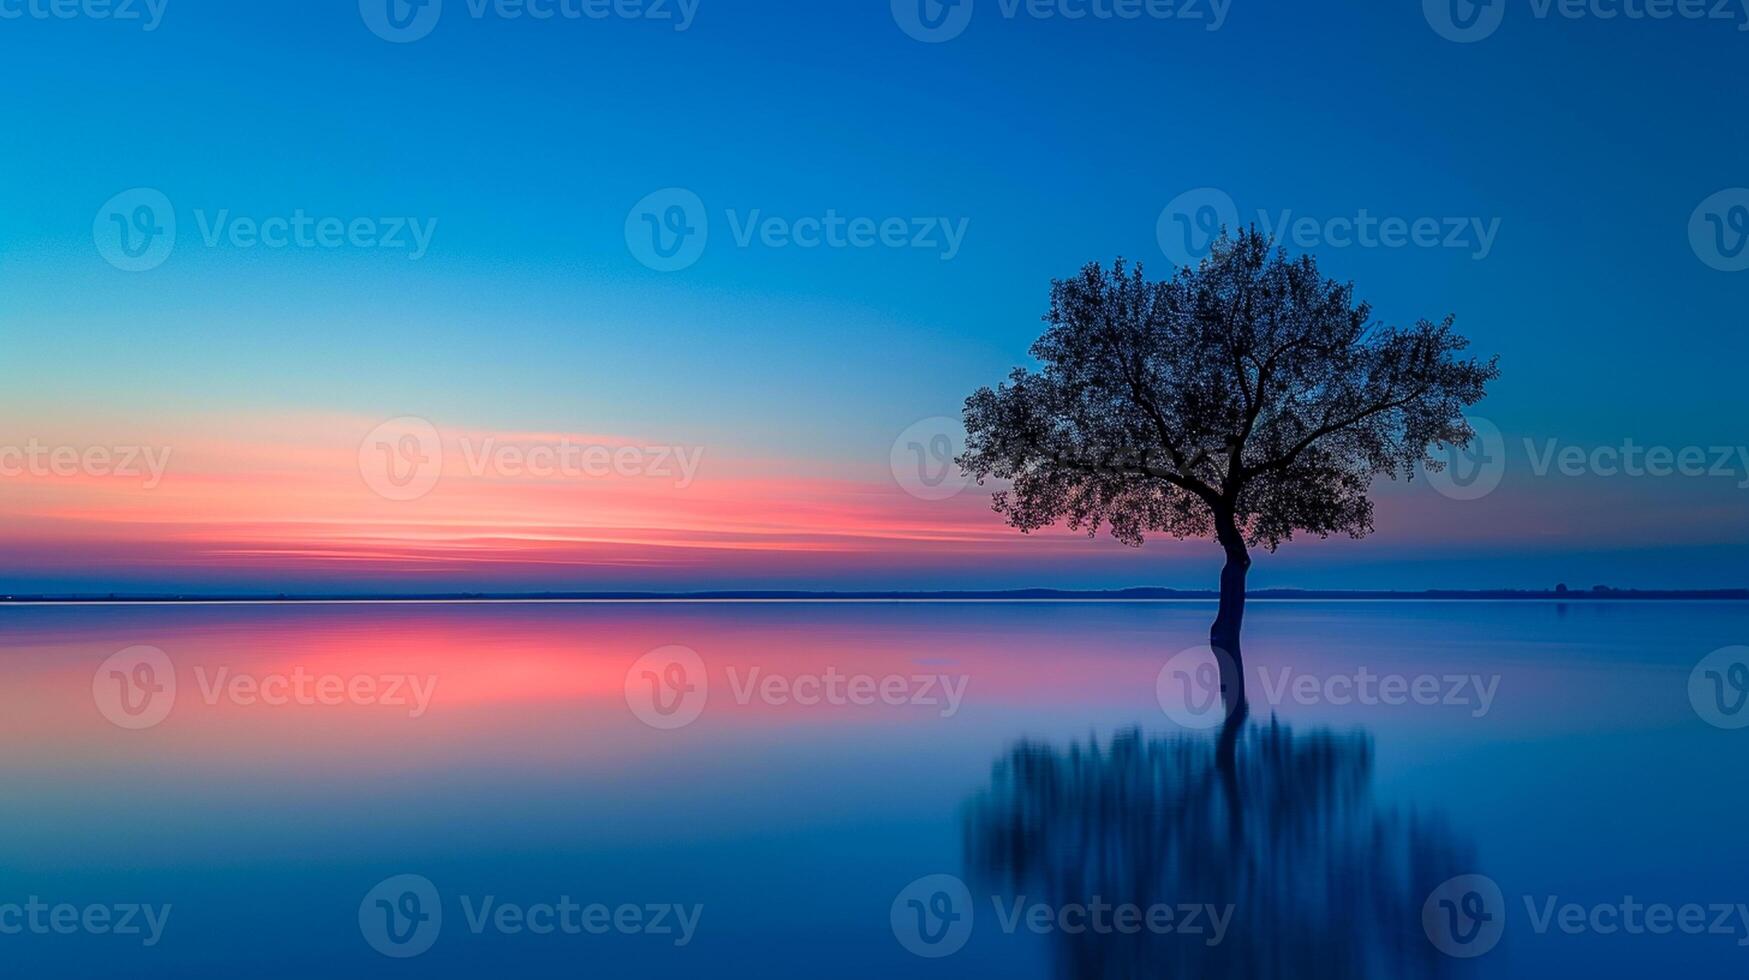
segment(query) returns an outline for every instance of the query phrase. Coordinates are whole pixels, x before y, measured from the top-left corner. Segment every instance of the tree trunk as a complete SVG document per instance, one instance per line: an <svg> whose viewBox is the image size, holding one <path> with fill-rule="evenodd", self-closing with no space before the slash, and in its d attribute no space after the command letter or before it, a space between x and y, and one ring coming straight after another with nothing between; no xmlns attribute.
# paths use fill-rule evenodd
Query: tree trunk
<svg viewBox="0 0 1749 980"><path fill-rule="evenodd" d="M1225 551L1226 559L1222 572L1218 613L1210 631L1210 646L1216 651L1219 662L1225 718L1217 750L1217 764L1230 771L1236 763L1236 744L1249 712L1245 689L1241 643L1241 630L1244 612L1247 574L1251 563L1245 541L1232 514L1216 512L1216 538Z"/></svg>

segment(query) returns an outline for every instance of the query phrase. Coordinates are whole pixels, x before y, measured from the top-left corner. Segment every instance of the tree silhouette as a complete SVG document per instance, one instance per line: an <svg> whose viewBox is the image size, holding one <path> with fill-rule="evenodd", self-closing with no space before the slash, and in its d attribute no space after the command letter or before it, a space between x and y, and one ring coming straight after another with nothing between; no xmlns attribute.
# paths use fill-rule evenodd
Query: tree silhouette
<svg viewBox="0 0 1749 980"><path fill-rule="evenodd" d="M1023 532L1065 522L1094 536L1103 525L1122 543L1139 547L1147 532L1213 538L1226 553L1210 644L1220 657L1226 721L1220 756L1228 763L1246 712L1240 639L1251 547L1273 549L1296 533L1366 535L1372 528L1371 482L1379 475L1412 477L1417 467L1440 468L1429 449L1438 443L1465 447L1474 434L1461 414L1498 374L1496 363L1459 358L1469 342L1454 332L1452 318L1403 328L1373 324L1370 305L1353 299L1353 286L1321 278L1310 255L1293 259L1254 229L1218 239L1205 260L1168 281L1150 281L1119 259L1109 271L1091 263L1074 279L1053 281L1046 331L1031 349L1043 370L1014 369L1006 383L976 391L965 403L966 451L957 462L972 476L1010 481L994 498L994 508Z"/></svg>

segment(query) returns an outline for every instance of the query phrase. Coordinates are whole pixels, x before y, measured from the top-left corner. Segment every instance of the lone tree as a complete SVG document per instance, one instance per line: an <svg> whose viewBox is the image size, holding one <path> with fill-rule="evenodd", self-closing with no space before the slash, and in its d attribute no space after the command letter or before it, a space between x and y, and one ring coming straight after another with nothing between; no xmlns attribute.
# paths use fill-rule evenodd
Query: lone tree
<svg viewBox="0 0 1749 980"><path fill-rule="evenodd" d="M976 391L965 403L967 447L958 464L981 481L991 476L1011 483L994 495L994 509L1023 532L1059 523L1095 536L1102 525L1121 543L1139 547L1149 531L1184 537L1213 537L1226 553L1210 644L1222 657L1221 680L1227 721L1220 752L1228 763L1246 711L1240 638L1251 547L1273 549L1296 533L1364 535L1372 530L1371 482L1378 475L1413 477L1416 467L1441 468L1429 451L1435 445L1467 446L1474 434L1461 414L1499 373L1495 362L1459 358L1469 342L1454 331L1452 317L1407 329L1373 324L1369 304L1354 302L1352 285L1321 278L1311 256L1292 259L1254 229L1217 239L1206 259L1165 282L1152 282L1119 259L1109 271L1091 263L1075 278L1053 282L1046 331L1031 349L1043 370L1014 369L1006 383Z"/></svg>

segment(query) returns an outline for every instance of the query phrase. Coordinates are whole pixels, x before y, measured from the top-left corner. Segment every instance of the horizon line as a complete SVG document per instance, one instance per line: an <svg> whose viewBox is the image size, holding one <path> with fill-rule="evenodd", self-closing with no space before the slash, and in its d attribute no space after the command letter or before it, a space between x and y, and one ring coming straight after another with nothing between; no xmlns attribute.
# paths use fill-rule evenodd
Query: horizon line
<svg viewBox="0 0 1749 980"><path fill-rule="evenodd" d="M1041 588L998 590L713 590L669 593L649 592L540 592L510 593L454 592L357 594L327 593L288 594L236 593L207 595L183 593L38 593L0 594L0 605L396 604L549 603L964 602L1190 602L1219 600L1218 591L1132 587L1107 590L1072 590ZM1259 601L1306 600L1482 601L1671 600L1749 601L1749 588L1695 589L1621 589L1597 586L1581 590L1523 589L1451 589L1397 590L1273 588L1247 591L1247 598Z"/></svg>

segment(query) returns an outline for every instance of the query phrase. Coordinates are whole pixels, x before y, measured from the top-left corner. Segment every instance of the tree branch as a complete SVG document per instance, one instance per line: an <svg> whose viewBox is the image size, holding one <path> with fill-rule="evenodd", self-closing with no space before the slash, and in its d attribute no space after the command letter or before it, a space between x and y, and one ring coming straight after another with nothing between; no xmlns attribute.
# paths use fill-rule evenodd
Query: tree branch
<svg viewBox="0 0 1749 980"><path fill-rule="evenodd" d="M1301 453L1319 439L1348 428L1374 415L1403 407L1427 393L1427 388L1423 387L1412 394L1396 401L1372 406L1342 421L1324 424L1300 441L1284 456L1256 467L1243 470L1243 480L1247 481L1265 472L1290 467Z"/></svg>

